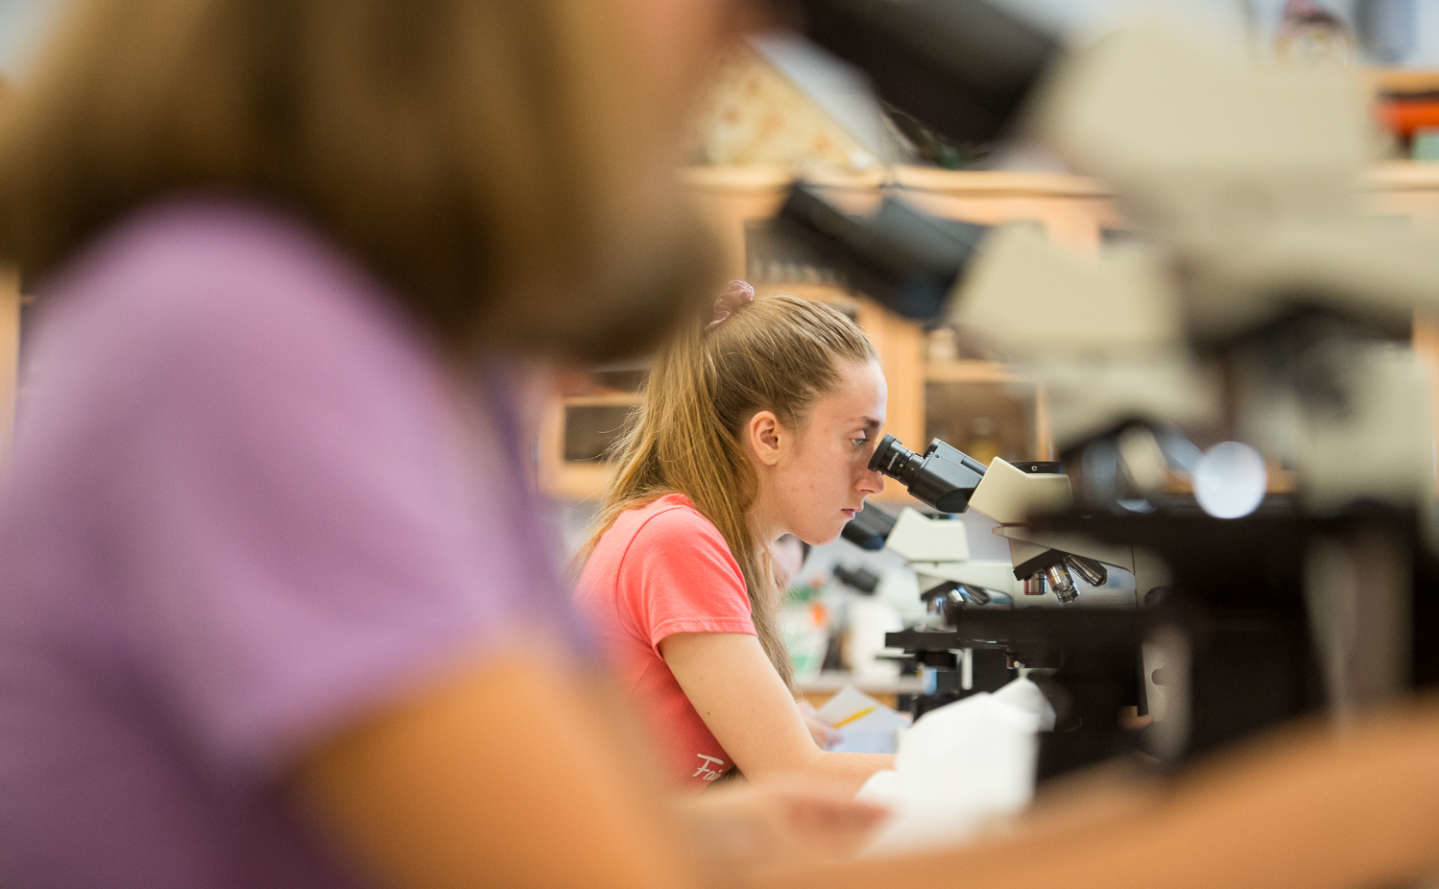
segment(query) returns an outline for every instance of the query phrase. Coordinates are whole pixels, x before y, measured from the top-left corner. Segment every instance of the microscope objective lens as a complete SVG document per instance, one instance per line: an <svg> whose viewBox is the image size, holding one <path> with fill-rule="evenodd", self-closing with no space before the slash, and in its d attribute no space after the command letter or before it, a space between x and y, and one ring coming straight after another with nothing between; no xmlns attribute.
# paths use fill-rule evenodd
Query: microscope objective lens
<svg viewBox="0 0 1439 889"><path fill-rule="evenodd" d="M1069 572L1061 562L1047 568L1045 573L1049 585L1061 603L1068 603L1074 601L1078 596L1073 580Z"/></svg>
<svg viewBox="0 0 1439 889"><path fill-rule="evenodd" d="M1078 574L1088 585L1097 587L1104 585L1107 580L1107 570L1102 563L1079 556L1070 555L1065 557L1065 566L1074 574Z"/></svg>

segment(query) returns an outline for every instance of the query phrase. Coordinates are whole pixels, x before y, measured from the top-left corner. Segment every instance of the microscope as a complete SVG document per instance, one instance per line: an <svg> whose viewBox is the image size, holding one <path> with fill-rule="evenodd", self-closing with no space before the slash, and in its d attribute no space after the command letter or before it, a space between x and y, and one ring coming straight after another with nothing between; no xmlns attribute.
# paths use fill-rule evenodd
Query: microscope
<svg viewBox="0 0 1439 889"><path fill-rule="evenodd" d="M887 635L887 644L904 650L924 668L928 689L915 702L916 715L978 691L993 691L1023 671L1044 686L1058 713L1055 731L1041 736L1038 773L1041 778L1139 748L1138 734L1120 725L1120 713L1128 706L1144 713L1162 692L1144 685L1158 667L1154 652L1145 664L1143 617L1137 612L1145 594L1168 582L1163 563L1136 548L1098 542L1081 534L1038 531L1028 524L1030 516L1064 512L1073 504L1069 481L1057 462L993 460L987 468L942 440L933 440L922 455L908 449L892 436L882 438L869 467L903 483L911 495L942 512L976 511L998 523L993 532L1005 538L1011 555L1007 562L970 562L963 524L906 509L890 533L886 545L910 562L920 580L934 623ZM1136 586L1107 587L1109 568L1123 569L1135 578Z"/></svg>

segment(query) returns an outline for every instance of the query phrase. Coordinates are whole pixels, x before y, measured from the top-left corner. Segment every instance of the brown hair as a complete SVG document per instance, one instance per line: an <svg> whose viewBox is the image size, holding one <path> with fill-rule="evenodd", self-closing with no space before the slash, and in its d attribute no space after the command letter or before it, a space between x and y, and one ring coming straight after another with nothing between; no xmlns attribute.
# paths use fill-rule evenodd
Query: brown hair
<svg viewBox="0 0 1439 889"><path fill-rule="evenodd" d="M643 100L644 78L622 73L627 35L605 4L564 0L512 2L355 0L88 0L75 9L0 120L0 251L33 278L51 271L100 229L139 204L174 193L205 191L253 196L303 216L391 282L399 299L447 346L501 344L583 357L607 357L651 345L684 303L679 297L709 283L707 239L664 181L670 147L662 137L677 127Z"/></svg>
<svg viewBox="0 0 1439 889"><path fill-rule="evenodd" d="M802 428L814 400L832 389L839 377L837 361L867 361L876 358L870 342L850 319L823 303L779 295L744 304L711 331L696 322L660 352L653 363L641 405L634 411L615 450L619 467L603 501L596 529L580 554L587 554L620 513L672 492L684 493L721 532L742 571L761 645L788 686L794 672L779 635L775 613L777 593L768 547L749 530L746 517L756 495L756 477L741 443L742 427L758 410L771 410L789 428Z"/></svg>

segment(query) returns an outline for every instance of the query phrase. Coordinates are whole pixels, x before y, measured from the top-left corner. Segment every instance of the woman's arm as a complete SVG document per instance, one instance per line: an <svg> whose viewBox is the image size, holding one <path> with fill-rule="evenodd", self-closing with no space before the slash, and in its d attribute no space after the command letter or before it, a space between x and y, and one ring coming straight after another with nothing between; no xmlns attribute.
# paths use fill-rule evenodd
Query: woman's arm
<svg viewBox="0 0 1439 889"><path fill-rule="evenodd" d="M558 646L516 644L320 746L298 767L291 789L343 852L381 885L418 889L456 889L485 885L517 887L741 887L776 889L872 889L876 885L996 887L1063 885L1068 889L1107 889L1128 883L1159 889L1304 886L1319 889L1390 883L1432 873L1439 864L1439 707L1432 701L1336 740L1310 729L1287 732L1239 756L1225 758L1162 794L1148 788L1111 794L1097 807L1084 800L1009 837L966 848L821 866L804 864L762 876L735 868L705 871L702 864L707 835L683 829L635 749L593 697L595 682L582 680Z"/></svg>
<svg viewBox="0 0 1439 889"><path fill-rule="evenodd" d="M820 749L798 713L797 706L754 635L709 633L681 633L666 637L660 644L660 652L696 711L742 772L751 779L765 780L788 775L818 781L838 792L855 793L874 772L894 767L892 755L835 753Z"/></svg>

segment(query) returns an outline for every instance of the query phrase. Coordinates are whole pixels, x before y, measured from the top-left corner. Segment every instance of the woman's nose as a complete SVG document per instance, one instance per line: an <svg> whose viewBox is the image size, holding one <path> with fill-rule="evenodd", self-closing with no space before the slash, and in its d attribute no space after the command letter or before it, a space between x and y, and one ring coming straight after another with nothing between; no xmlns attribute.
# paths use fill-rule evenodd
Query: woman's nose
<svg viewBox="0 0 1439 889"><path fill-rule="evenodd" d="M858 486L858 490L866 496L882 493L884 482L884 476L877 470L866 469L861 473Z"/></svg>

